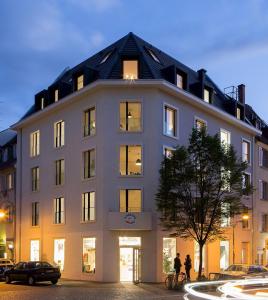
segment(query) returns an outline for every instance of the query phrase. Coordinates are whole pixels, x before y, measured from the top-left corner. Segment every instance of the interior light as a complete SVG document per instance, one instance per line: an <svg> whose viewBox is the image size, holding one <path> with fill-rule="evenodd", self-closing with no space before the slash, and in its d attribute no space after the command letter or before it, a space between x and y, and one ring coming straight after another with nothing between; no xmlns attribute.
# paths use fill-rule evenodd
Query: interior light
<svg viewBox="0 0 268 300"><path fill-rule="evenodd" d="M142 164L140 159L137 159L136 161L136 165L138 166L142 166L140 165Z"/></svg>

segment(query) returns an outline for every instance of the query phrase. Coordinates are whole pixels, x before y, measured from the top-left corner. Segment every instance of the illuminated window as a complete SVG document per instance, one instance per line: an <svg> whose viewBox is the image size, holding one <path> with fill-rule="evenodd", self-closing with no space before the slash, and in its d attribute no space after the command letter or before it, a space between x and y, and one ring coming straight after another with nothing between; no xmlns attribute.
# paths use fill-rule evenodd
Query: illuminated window
<svg viewBox="0 0 268 300"><path fill-rule="evenodd" d="M236 115L237 119L241 119L241 110L238 106L236 109Z"/></svg>
<svg viewBox="0 0 268 300"><path fill-rule="evenodd" d="M82 194L82 220L83 222L94 221L95 219L95 192L87 192Z"/></svg>
<svg viewBox="0 0 268 300"><path fill-rule="evenodd" d="M176 238L163 238L163 272L167 274L168 273L172 271L173 271L174 259L176 256Z"/></svg>
<svg viewBox="0 0 268 300"><path fill-rule="evenodd" d="M57 88L54 92L54 99L56 103L59 99L59 91Z"/></svg>
<svg viewBox="0 0 268 300"><path fill-rule="evenodd" d="M222 270L226 270L229 266L229 249L230 249L229 245L229 241L220 241L220 269Z"/></svg>
<svg viewBox="0 0 268 300"><path fill-rule="evenodd" d="M197 118L195 118L195 127L199 132L202 128L206 128L207 126L206 120L205 122L204 120Z"/></svg>
<svg viewBox="0 0 268 300"><path fill-rule="evenodd" d="M82 271L85 273L95 273L96 265L96 238L83 238L83 262Z"/></svg>
<svg viewBox="0 0 268 300"><path fill-rule="evenodd" d="M77 77L77 90L79 90L83 88L84 86L84 75L81 75Z"/></svg>
<svg viewBox="0 0 268 300"><path fill-rule="evenodd" d="M182 75L177 73L176 76L176 83L177 87L181 88L182 90L184 86L184 80Z"/></svg>
<svg viewBox="0 0 268 300"><path fill-rule="evenodd" d="M123 63L123 79L127 79L131 80L138 79L138 61L136 60L124 60Z"/></svg>
<svg viewBox="0 0 268 300"><path fill-rule="evenodd" d="M250 156L251 152L250 154L251 145L249 141L243 140L242 143L242 159L243 161L248 163L249 165L250 163Z"/></svg>
<svg viewBox="0 0 268 300"><path fill-rule="evenodd" d="M125 146L120 146L120 175L141 175L142 173L142 156L141 151L142 153L142 148L141 146L137 146L123 145Z"/></svg>
<svg viewBox="0 0 268 300"><path fill-rule="evenodd" d="M171 158L173 156L175 149L173 148L168 147L164 147L164 156L167 158Z"/></svg>
<svg viewBox="0 0 268 300"><path fill-rule="evenodd" d="M40 241L38 240L31 240L30 245L30 261L39 261L40 259Z"/></svg>
<svg viewBox="0 0 268 300"><path fill-rule="evenodd" d="M11 174L7 174L6 178L7 182L7 189L9 190L13 189L13 174L9 173Z"/></svg>
<svg viewBox="0 0 268 300"><path fill-rule="evenodd" d="M60 185L64 184L65 167L65 163L64 159L62 159L55 161L56 174L55 179L56 179L55 182L56 185Z"/></svg>
<svg viewBox="0 0 268 300"><path fill-rule="evenodd" d="M95 149L93 149L83 152L83 171L84 169L83 175L84 179L87 179L95 176Z"/></svg>
<svg viewBox="0 0 268 300"><path fill-rule="evenodd" d="M212 102L211 101L211 94L210 89L209 91L206 87L204 90L204 101L208 103Z"/></svg>
<svg viewBox="0 0 268 300"><path fill-rule="evenodd" d="M33 202L32 205L32 226L39 226L39 202Z"/></svg>
<svg viewBox="0 0 268 300"><path fill-rule="evenodd" d="M65 212L64 203L64 199L63 197L59 197L54 199L54 224L63 224L65 221Z"/></svg>
<svg viewBox="0 0 268 300"><path fill-rule="evenodd" d="M96 116L95 107L93 107L85 111L84 112L84 119L83 123L84 131L84 136L91 136L95 134L96 130Z"/></svg>
<svg viewBox="0 0 268 300"><path fill-rule="evenodd" d="M65 239L55 239L54 242L54 263L59 266L61 271L65 270L64 269L65 250Z"/></svg>
<svg viewBox="0 0 268 300"><path fill-rule="evenodd" d="M177 119L177 110L165 105L164 110L164 134L165 134L172 137L176 137L177 133L176 129Z"/></svg>
<svg viewBox="0 0 268 300"><path fill-rule="evenodd" d="M64 146L65 140L65 123L64 121L61 121L54 123L54 146L57 148Z"/></svg>
<svg viewBox="0 0 268 300"><path fill-rule="evenodd" d="M231 133L223 129L221 129L220 132L220 139L222 144L226 147L230 145L231 141Z"/></svg>
<svg viewBox="0 0 268 300"><path fill-rule="evenodd" d="M141 129L141 103L135 102L124 102L120 103L120 130L125 131L140 131Z"/></svg>
<svg viewBox="0 0 268 300"><path fill-rule="evenodd" d="M141 195L141 190L133 189L123 189L121 190L120 191L120 212L141 212L141 202L142 204Z"/></svg>
<svg viewBox="0 0 268 300"><path fill-rule="evenodd" d="M41 110L42 109L44 109L45 105L45 100L43 96L40 101Z"/></svg>
<svg viewBox="0 0 268 300"><path fill-rule="evenodd" d="M35 167L31 169L32 186L32 191L38 191L39 189L39 167Z"/></svg>
<svg viewBox="0 0 268 300"><path fill-rule="evenodd" d="M38 156L40 153L40 131L38 131L40 130L36 131L30 134L30 156L33 157Z"/></svg>

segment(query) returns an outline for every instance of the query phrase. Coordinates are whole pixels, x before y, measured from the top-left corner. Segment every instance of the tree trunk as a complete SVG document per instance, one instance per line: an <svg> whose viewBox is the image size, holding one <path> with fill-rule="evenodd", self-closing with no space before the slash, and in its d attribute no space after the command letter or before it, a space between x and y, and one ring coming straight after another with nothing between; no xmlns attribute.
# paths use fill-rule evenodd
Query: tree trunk
<svg viewBox="0 0 268 300"><path fill-rule="evenodd" d="M199 245L199 264L198 275L197 279L200 280L202 275L202 271L203 259L203 243L198 243Z"/></svg>

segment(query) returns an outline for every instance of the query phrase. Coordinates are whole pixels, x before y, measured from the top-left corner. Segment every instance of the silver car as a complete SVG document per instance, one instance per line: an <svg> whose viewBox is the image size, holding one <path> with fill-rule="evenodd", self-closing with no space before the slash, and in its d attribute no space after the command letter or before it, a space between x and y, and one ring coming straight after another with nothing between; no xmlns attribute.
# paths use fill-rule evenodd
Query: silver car
<svg viewBox="0 0 268 300"><path fill-rule="evenodd" d="M253 265L237 264L233 264L228 267L225 271L220 272L219 277L219 279L239 279L253 277L257 276L268 277L268 270L266 267L259 265Z"/></svg>

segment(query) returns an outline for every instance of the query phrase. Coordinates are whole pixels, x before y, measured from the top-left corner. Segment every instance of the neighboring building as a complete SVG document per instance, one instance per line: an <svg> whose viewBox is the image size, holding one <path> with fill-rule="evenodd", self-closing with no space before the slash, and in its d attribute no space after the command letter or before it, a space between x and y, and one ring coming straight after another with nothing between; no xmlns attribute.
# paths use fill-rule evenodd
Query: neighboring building
<svg viewBox="0 0 268 300"><path fill-rule="evenodd" d="M223 142L233 144L239 156L250 163L244 180L253 180L253 147L256 135L262 134L245 119L245 88L242 84L228 95L219 90L203 69L196 72L131 33L72 69L65 70L51 86L36 95L34 107L13 127L18 133L17 194L17 223L16 256L18 260L52 260L61 266L62 276L66 278L102 281L135 281L154 282L163 280L164 274L172 265L176 252L180 252L183 260L186 254L191 254L195 271L198 264L198 249L193 242L170 237L168 233L161 230L155 207L155 195L158 185L160 164L164 155L170 155L177 144L186 144L193 126L206 125L210 134L219 133ZM252 228L250 221L246 222L237 217L233 227L230 220L222 220L226 230L226 239L205 246L204 273L216 272L233 262L233 229L235 234L235 262L249 263L253 259ZM244 201L248 208L252 209L252 198L245 196Z"/></svg>
<svg viewBox="0 0 268 300"><path fill-rule="evenodd" d="M0 258L6 258L15 259L14 254L15 226L15 200L16 192L15 194L16 162L16 132L12 130L8 129L0 132Z"/></svg>

